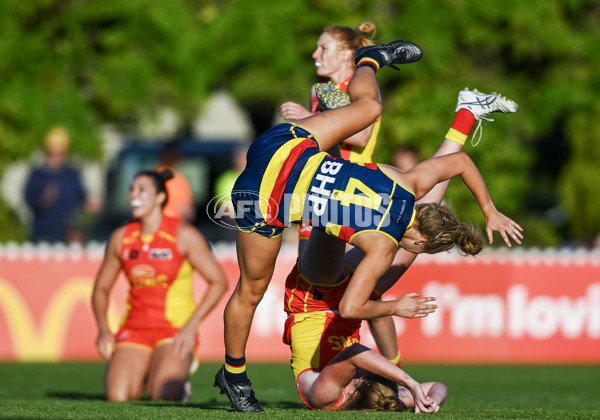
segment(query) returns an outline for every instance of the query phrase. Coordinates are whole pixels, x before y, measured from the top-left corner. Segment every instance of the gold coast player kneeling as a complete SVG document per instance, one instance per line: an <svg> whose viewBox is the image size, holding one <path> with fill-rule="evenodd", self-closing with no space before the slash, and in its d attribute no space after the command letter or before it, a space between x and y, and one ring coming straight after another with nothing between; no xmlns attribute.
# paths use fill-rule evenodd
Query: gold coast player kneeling
<svg viewBox="0 0 600 420"><path fill-rule="evenodd" d="M188 380L195 347L198 343L197 331L200 323L222 297L227 287L226 278L203 236L192 226L179 219L163 215L163 209L168 199L165 183L174 175L171 170L157 171L149 170L137 172L129 193L129 200L134 220L113 232L107 247L104 260L95 282L92 303L99 330L97 345L101 355L108 363L105 385L106 398L111 401L127 401L140 399L144 393L152 400L182 400L188 398L190 392ZM118 332L113 336L108 325L107 314L109 294L122 269L129 280L128 312ZM193 274L195 269L209 285L198 306L193 297Z"/></svg>

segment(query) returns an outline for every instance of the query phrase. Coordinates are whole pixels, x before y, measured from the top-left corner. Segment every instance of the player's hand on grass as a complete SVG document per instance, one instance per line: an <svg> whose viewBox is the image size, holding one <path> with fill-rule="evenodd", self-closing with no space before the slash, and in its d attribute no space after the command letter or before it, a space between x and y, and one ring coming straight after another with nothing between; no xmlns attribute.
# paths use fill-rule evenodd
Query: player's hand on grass
<svg viewBox="0 0 600 420"><path fill-rule="evenodd" d="M97 340L97 347L100 354L103 359L107 361L110 361L112 354L114 350L115 346L114 336L109 332L99 332Z"/></svg>
<svg viewBox="0 0 600 420"><path fill-rule="evenodd" d="M509 237L513 239L515 243L520 245L523 238L522 232L523 228L511 219L495 209L494 207L485 213L486 221L486 230L489 242L491 245L493 242L493 231L499 232L508 247L513 247Z"/></svg>
<svg viewBox="0 0 600 420"><path fill-rule="evenodd" d="M427 398L428 398L431 403L432 412L436 412L435 413L439 412L440 406L440 402L436 399L428 396Z"/></svg>
<svg viewBox="0 0 600 420"><path fill-rule="evenodd" d="M403 295L395 300L397 305L395 315L407 318L422 318L427 316L432 313L437 309L437 305L428 303L436 299L433 297L421 297L419 293L414 292Z"/></svg>
<svg viewBox="0 0 600 420"><path fill-rule="evenodd" d="M439 403L435 400L427 396L425 396L423 402L422 400L422 404L415 404L415 413L430 413L439 412Z"/></svg>
<svg viewBox="0 0 600 420"><path fill-rule="evenodd" d="M411 392L415 405L414 404L415 413L429 413L434 411L434 407L430 398L426 396L419 382L416 381L407 374L405 372L405 376L409 378L407 378L405 387Z"/></svg>
<svg viewBox="0 0 600 420"><path fill-rule="evenodd" d="M174 353L182 357L186 356L193 351L195 343L197 328L197 326L187 324L179 330L176 334L174 338Z"/></svg>

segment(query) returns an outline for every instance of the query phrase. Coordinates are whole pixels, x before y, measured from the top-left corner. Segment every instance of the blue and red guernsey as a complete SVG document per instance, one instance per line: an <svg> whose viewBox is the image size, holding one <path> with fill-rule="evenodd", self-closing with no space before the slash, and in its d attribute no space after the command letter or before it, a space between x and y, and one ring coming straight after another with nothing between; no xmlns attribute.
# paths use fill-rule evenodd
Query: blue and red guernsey
<svg viewBox="0 0 600 420"><path fill-rule="evenodd" d="M236 222L240 230L268 237L278 236L291 223L306 222L316 228L350 243L355 236L364 232L377 232L386 235L397 244L414 217L414 194L398 184L376 164L370 163L360 164L334 158L319 150L318 142L311 133L293 124L284 123L269 129L252 144L247 155L247 166L237 179L232 192L232 201L236 210Z"/></svg>

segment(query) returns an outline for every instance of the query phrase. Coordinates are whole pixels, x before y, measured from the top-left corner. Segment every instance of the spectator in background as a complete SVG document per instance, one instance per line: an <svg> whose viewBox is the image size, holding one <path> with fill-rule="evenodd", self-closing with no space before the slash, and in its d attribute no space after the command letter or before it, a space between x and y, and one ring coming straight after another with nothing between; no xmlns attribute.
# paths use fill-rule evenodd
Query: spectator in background
<svg viewBox="0 0 600 420"><path fill-rule="evenodd" d="M411 146L406 146L398 148L394 151L393 160L392 164L397 168L403 170L408 170L415 166L419 161L418 155L416 149Z"/></svg>
<svg viewBox="0 0 600 420"><path fill-rule="evenodd" d="M187 178L180 172L176 170L177 163L180 161L181 156L180 143L177 141L171 141L166 144L161 157L161 161L157 168L158 171L169 169L173 172L174 177L166 182L166 186L168 193L169 199L164 209L164 214L170 217L175 217L183 219L191 223L195 220L195 212L192 188Z"/></svg>
<svg viewBox="0 0 600 420"><path fill-rule="evenodd" d="M227 225L236 226L233 218L234 212L234 208L231 199L231 193L235 182L244 169L246 164L246 155L248 147L241 146L232 154L231 168L219 175L216 180L214 186L214 195L218 200L219 206L227 206L227 211L223 213L223 218L227 220ZM231 242L235 242L236 238L236 230L230 229L222 229L220 236L220 241Z"/></svg>
<svg viewBox="0 0 600 420"><path fill-rule="evenodd" d="M230 195L236 180L244 169L246 164L246 159L247 147L239 147L232 156L232 167L223 173L216 179L214 189L215 196L223 196L223 201L227 200L231 204L231 199Z"/></svg>
<svg viewBox="0 0 600 420"><path fill-rule="evenodd" d="M69 164L67 158L70 140L68 132L62 127L54 127L47 133L44 144L45 148L45 158L43 164L32 171L27 181L25 191L25 199L33 214L33 226L31 234L31 241L70 242L82 241L81 213L87 197L79 172L73 166Z"/></svg>

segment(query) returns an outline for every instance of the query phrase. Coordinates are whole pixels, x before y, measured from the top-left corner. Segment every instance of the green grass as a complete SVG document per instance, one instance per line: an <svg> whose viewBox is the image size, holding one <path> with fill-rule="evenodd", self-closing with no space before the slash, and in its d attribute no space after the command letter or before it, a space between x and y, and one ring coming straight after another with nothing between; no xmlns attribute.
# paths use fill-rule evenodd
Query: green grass
<svg viewBox="0 0 600 420"><path fill-rule="evenodd" d="M255 390L265 409L266 414L243 414L230 412L228 400L212 387L214 374L220 365L203 363L192 378L193 396L189 404L144 401L128 403L111 403L104 401L102 386L104 365L99 363L20 364L16 363L0 363L0 418L100 419L105 418L132 419L234 419L257 418L291 419L319 418L326 419L405 418L414 417L412 413L316 412L304 409L296 392L290 367L285 364L250 364L249 371ZM449 388L449 398L435 418L449 419L600 419L600 366L440 366L412 365L405 368L420 381L435 380L446 383Z"/></svg>

